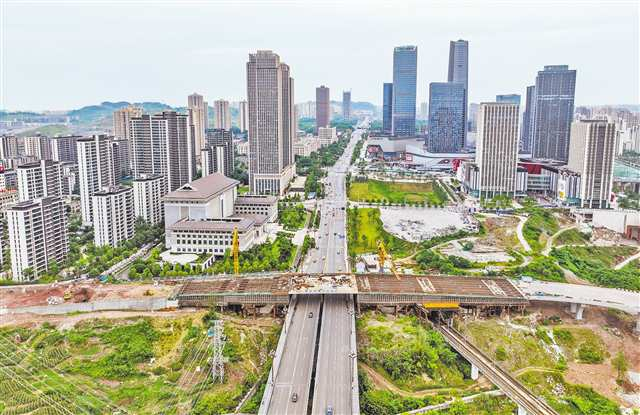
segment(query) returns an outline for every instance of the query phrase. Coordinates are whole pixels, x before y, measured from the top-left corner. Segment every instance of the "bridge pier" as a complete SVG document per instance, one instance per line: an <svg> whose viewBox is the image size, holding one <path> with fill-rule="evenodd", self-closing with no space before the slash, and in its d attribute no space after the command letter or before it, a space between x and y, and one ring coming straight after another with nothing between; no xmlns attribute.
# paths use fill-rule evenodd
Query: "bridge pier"
<svg viewBox="0 0 640 415"><path fill-rule="evenodd" d="M578 307L576 314L576 320L582 320L583 318L583 312L585 308L586 307L582 304L581 303Z"/></svg>
<svg viewBox="0 0 640 415"><path fill-rule="evenodd" d="M517 415L528 415L527 411L521 406L519 404L518 407Z"/></svg>
<svg viewBox="0 0 640 415"><path fill-rule="evenodd" d="M472 362L471 369L471 379L475 381L476 380L479 378L480 373L478 367L474 364Z"/></svg>

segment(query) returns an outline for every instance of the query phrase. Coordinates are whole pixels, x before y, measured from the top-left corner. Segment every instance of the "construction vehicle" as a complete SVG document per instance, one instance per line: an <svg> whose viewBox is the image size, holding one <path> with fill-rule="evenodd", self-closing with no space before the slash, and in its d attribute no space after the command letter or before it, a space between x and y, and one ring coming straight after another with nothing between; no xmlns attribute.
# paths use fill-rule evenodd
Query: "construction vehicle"
<svg viewBox="0 0 640 415"><path fill-rule="evenodd" d="M233 231L232 238L232 244L233 264L234 274L237 275L239 274L239 241L238 230L235 226Z"/></svg>
<svg viewBox="0 0 640 415"><path fill-rule="evenodd" d="M384 268L386 261L387 257L389 258L391 265L391 270L394 275L396 279L400 280L400 276L398 274L396 270L395 264L391 256L387 252L383 241L379 239L378 244L378 259L380 272L384 274Z"/></svg>

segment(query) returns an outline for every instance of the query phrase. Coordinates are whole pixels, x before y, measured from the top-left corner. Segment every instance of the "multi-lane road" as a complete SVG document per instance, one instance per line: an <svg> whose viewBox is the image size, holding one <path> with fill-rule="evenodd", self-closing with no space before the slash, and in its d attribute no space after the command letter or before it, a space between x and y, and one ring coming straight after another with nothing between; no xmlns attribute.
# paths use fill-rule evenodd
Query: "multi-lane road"
<svg viewBox="0 0 640 415"><path fill-rule="evenodd" d="M356 346L351 344L354 314L353 300L347 295L330 295L302 294L291 304L293 310L278 368L274 368L275 377L271 395L265 412L269 414L308 414L310 397L313 391L311 413L316 414L326 414L329 409L335 414L352 414L352 391L353 371L355 356L350 350ZM363 130L356 130L342 156L328 171L325 180L325 198L318 201L321 218L319 229L316 234L316 248L311 250L303 265L304 272L348 272L346 256L346 196L345 179L355 145L362 135ZM315 366L315 377L312 376L317 343L317 362Z"/></svg>

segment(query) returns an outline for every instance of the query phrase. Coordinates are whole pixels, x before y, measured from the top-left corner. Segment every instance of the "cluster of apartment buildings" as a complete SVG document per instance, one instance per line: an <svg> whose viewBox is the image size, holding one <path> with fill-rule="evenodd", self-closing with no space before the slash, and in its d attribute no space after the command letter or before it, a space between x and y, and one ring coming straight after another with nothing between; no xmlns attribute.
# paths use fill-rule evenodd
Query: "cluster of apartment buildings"
<svg viewBox="0 0 640 415"><path fill-rule="evenodd" d="M289 68L277 55L269 50L250 54L247 64L247 101L239 102L238 129L248 132L250 194L238 196L238 181L232 179L235 155L229 101L214 101L215 128L209 128L208 104L200 94L189 95L186 114L169 110L147 115L141 108L130 106L113 112L113 135L50 137L40 136L28 137L0 136L0 209L6 212L6 238L0 238L0 262L10 250L12 275L15 280L28 280L47 272L52 263L65 264L69 252L68 211L73 204L66 196L79 193L79 208L84 226L93 228L95 246L116 246L134 237L136 217L152 225L165 225L167 249L175 253L209 253L212 257L222 255L230 245L233 231L238 230L241 250L248 248L262 236L264 224L277 218L277 196L283 194L295 173L294 143L295 139L294 87ZM319 144L336 140L335 129L327 128L318 139ZM278 85L278 94L271 94L273 85Z"/></svg>

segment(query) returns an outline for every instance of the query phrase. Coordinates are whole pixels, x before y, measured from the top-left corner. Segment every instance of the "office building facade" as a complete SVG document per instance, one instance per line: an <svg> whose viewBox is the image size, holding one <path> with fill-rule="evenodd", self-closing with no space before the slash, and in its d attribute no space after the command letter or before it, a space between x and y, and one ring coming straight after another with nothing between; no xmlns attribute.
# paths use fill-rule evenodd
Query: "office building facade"
<svg viewBox="0 0 640 415"><path fill-rule="evenodd" d="M351 91L343 91L342 104L342 116L345 120L349 120L351 117Z"/></svg>
<svg viewBox="0 0 640 415"><path fill-rule="evenodd" d="M393 99L393 83L383 83L383 98L382 113L383 119L382 125L383 133L391 134L392 130L392 121Z"/></svg>
<svg viewBox="0 0 640 415"><path fill-rule="evenodd" d="M429 115L427 148L429 152L436 153L453 153L458 152L464 147L465 141L465 86L461 83L438 82L440 83L430 83L429 96Z"/></svg>
<svg viewBox="0 0 640 415"><path fill-rule="evenodd" d="M330 125L331 108L330 101L330 89L322 84L321 86L316 88L316 100L315 104L316 118L316 132L320 128L325 127L329 127Z"/></svg>
<svg viewBox="0 0 640 415"><path fill-rule="evenodd" d="M394 48L393 61L393 88L392 111L392 134L398 136L415 136L416 107L417 64L417 46L401 46Z"/></svg>
<svg viewBox="0 0 640 415"><path fill-rule="evenodd" d="M249 184L252 193L282 195L295 173L293 150L293 142L296 130L294 108L294 81L291 77L289 66L280 61L280 57L271 51L259 51L249 55L247 66L247 88L249 123Z"/></svg>
<svg viewBox="0 0 640 415"><path fill-rule="evenodd" d="M531 154L533 126L532 125L535 117L534 113L535 109L535 85L526 87L525 108L523 114L522 121L520 147L520 151L527 154Z"/></svg>
<svg viewBox="0 0 640 415"><path fill-rule="evenodd" d="M468 120L468 88L469 90L468 79L469 61L468 57L469 47L468 41L462 39L455 41L450 41L449 57L447 82L459 83L463 84L465 89L464 106L464 114L465 124ZM467 144L466 137L467 128L465 128L464 135L465 144Z"/></svg>
<svg viewBox="0 0 640 415"><path fill-rule="evenodd" d="M517 183L516 179L518 156L518 119L519 109L517 104L507 103L481 103L478 118L478 137L476 143L476 164L479 170L478 183L479 194L481 198L492 198L498 195L515 196L517 189Z"/></svg>
<svg viewBox="0 0 640 415"><path fill-rule="evenodd" d="M521 101L521 96L518 94L503 94L499 95L496 95L496 102L499 103L511 103L515 104L520 105Z"/></svg>
<svg viewBox="0 0 640 415"><path fill-rule="evenodd" d="M545 66L543 71L538 72L535 85L535 110L534 115L532 153L535 158L562 161L567 162L568 156L571 124L573 117L576 75L576 71L571 69L566 65L557 65L553 66Z"/></svg>

